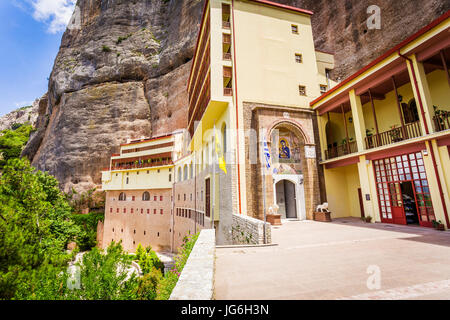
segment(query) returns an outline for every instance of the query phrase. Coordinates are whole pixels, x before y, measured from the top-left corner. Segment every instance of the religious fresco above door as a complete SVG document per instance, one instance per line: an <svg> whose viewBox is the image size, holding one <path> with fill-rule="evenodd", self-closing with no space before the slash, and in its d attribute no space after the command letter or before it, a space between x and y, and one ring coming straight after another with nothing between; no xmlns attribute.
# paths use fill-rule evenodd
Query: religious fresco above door
<svg viewBox="0 0 450 320"><path fill-rule="evenodd" d="M296 135L292 132L286 129L282 128L279 129L277 134L272 141L277 141L277 145L273 146L272 153L276 153L276 156L272 158L276 161L273 166L273 174L302 174L301 165L301 146L300 141Z"/></svg>

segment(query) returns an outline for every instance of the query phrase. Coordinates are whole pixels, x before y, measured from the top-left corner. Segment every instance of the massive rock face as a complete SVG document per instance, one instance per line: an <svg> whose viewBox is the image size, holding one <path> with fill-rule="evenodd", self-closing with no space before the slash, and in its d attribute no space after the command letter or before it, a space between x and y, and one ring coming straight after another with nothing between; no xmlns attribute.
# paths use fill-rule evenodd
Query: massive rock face
<svg viewBox="0 0 450 320"><path fill-rule="evenodd" d="M81 190L100 184L100 170L108 166L111 153L116 152L118 145L130 138L163 134L186 126L187 99L186 86L200 22L203 0L78 0L74 15L63 37L49 82L48 98L40 102L45 106L40 108L37 123L38 130L30 140L24 152L38 169L47 170L58 178L63 189L68 190L72 187ZM347 0L336 1L322 0L279 0L278 2L314 10L313 25L317 48L335 53L337 65L334 78L342 78L349 75L392 46L399 42L450 8L449 0L430 0L426 2L415 0L379 0L375 1ZM377 4L381 7L382 30L366 30L367 6Z"/></svg>

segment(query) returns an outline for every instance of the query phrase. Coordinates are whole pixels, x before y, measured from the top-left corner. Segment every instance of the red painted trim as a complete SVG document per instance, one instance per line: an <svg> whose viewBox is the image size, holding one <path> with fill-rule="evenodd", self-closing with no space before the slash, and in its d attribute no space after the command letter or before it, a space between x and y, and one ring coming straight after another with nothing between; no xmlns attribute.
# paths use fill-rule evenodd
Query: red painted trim
<svg viewBox="0 0 450 320"><path fill-rule="evenodd" d="M377 160L386 158L393 157L409 153L419 152L423 150L426 150L426 147L425 142L416 142L410 144L379 151L369 154L366 155L366 159L369 160Z"/></svg>
<svg viewBox="0 0 450 320"><path fill-rule="evenodd" d="M270 6L295 12L309 15L313 15L314 14L312 11L295 7L269 1L265 0L248 0L248 1L257 3Z"/></svg>
<svg viewBox="0 0 450 320"><path fill-rule="evenodd" d="M235 25L234 4L234 0L232 0L232 8L231 6L232 13L233 25L232 34L233 38L234 64L235 95L236 121L236 128L237 132L236 136L237 142L237 165L238 177L239 209L239 213L242 214L241 192L240 177L240 163L239 152L240 154L239 145L239 124L238 101L237 78L237 72L236 45L235 36L236 30Z"/></svg>
<svg viewBox="0 0 450 320"><path fill-rule="evenodd" d="M199 44L206 16L206 12L210 1L208 0L206 0L204 6L202 16L199 33L198 33L195 50L193 58L193 63L191 69L189 78L188 83L188 88L191 81L193 71L196 57L199 49Z"/></svg>
<svg viewBox="0 0 450 320"><path fill-rule="evenodd" d="M145 142L153 141L169 137L173 136L173 134L168 134L164 135L158 136L155 137L142 139L138 141L137 140L133 142L129 143L124 143L120 144L121 148L123 146L128 146Z"/></svg>
<svg viewBox="0 0 450 320"><path fill-rule="evenodd" d="M385 53L343 81L310 103L310 106L312 106L340 88L366 71L402 48L417 38L430 30L445 20L450 17L450 9L448 11L425 27L421 29L417 32L400 43L396 46L389 50Z"/></svg>
<svg viewBox="0 0 450 320"><path fill-rule="evenodd" d="M402 58L408 61L408 62L410 66L414 84L416 91L417 97L418 95L419 105L421 110L422 118L425 128L425 132L428 136L429 130L427 122L423 104L420 91L418 85L416 74L414 69L414 65L412 61L412 60L405 56L400 53L400 50L398 50L398 55Z"/></svg>
<svg viewBox="0 0 450 320"><path fill-rule="evenodd" d="M445 136L441 138L437 138L436 141L437 139L437 144L439 147L446 146L450 146L450 135L446 135L448 136Z"/></svg>
<svg viewBox="0 0 450 320"><path fill-rule="evenodd" d="M357 157L353 157L349 158L326 164L325 163L325 168L328 169L342 167L354 164L359 163L359 156L355 156Z"/></svg>
<svg viewBox="0 0 450 320"><path fill-rule="evenodd" d="M436 159L434 152L434 150L431 142L429 142L430 151L431 157L432 155L432 160L435 173L441 200L441 201L443 207L447 228L449 228L450 230L450 221L447 209L443 190L441 180L437 166Z"/></svg>

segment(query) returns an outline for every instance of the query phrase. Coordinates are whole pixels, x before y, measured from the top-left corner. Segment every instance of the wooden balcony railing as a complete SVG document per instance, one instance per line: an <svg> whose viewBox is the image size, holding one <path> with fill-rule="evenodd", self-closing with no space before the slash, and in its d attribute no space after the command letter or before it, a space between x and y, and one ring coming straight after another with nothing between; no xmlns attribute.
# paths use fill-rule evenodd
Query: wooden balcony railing
<svg viewBox="0 0 450 320"><path fill-rule="evenodd" d="M224 29L230 29L231 25L229 21L222 21L222 25Z"/></svg>
<svg viewBox="0 0 450 320"><path fill-rule="evenodd" d="M148 168L160 166L169 165L173 165L173 161L165 160L167 161L159 161L150 163L132 164L121 164L113 165L112 170L122 170L133 169ZM109 167L108 169L105 171L109 171Z"/></svg>
<svg viewBox="0 0 450 320"><path fill-rule="evenodd" d="M450 112L448 111L441 111L440 113L435 115L433 118L433 120L436 132L437 131L441 131L450 129L450 122L449 118L450 116Z"/></svg>
<svg viewBox="0 0 450 320"><path fill-rule="evenodd" d="M357 144L354 140L354 142L350 142L349 145L345 144L338 146L329 148L325 151L325 155L326 159L327 160L339 157L353 153L357 152Z"/></svg>
<svg viewBox="0 0 450 320"><path fill-rule="evenodd" d="M233 89L231 88L224 88L224 96L232 96L233 94Z"/></svg>
<svg viewBox="0 0 450 320"><path fill-rule="evenodd" d="M231 53L223 52L223 60L226 60L231 61Z"/></svg>
<svg viewBox="0 0 450 320"><path fill-rule="evenodd" d="M370 136L365 137L366 148L369 149L391 144L395 143L409 139L418 137L422 136L420 121L416 121L418 122L413 122L405 125L404 129L403 131L403 127L396 127L384 132Z"/></svg>

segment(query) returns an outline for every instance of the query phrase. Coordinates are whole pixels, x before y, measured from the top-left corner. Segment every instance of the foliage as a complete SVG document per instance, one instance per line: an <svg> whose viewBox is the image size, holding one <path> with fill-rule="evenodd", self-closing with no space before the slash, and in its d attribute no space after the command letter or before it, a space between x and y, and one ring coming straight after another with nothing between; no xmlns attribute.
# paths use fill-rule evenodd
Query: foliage
<svg viewBox="0 0 450 320"><path fill-rule="evenodd" d="M18 125L17 124L13 127L16 129L7 130L9 129L1 131L2 135L0 137L0 152L4 158L0 162L0 169L4 166L9 159L19 158L24 146L27 142L33 129L33 128L30 124Z"/></svg>
<svg viewBox="0 0 450 320"><path fill-rule="evenodd" d="M0 179L0 299L11 299L16 295L16 291L26 282L33 283L33 279L38 279L45 269L57 268L65 264L70 257L64 250L69 241L73 240L79 229L70 219L71 209L58 187L58 181L46 173L35 171L26 159L12 159L7 161Z"/></svg>
<svg viewBox="0 0 450 320"><path fill-rule="evenodd" d="M137 289L136 295L138 300L155 300L157 297L157 289L159 284L163 278L161 270L153 268L150 272L146 274L141 278L139 279L139 283Z"/></svg>
<svg viewBox="0 0 450 320"><path fill-rule="evenodd" d="M81 251L86 251L91 249L97 245L97 228L98 222L104 220L104 212L99 213L91 212L87 214L73 214L71 218L80 229L80 233L76 236L76 243Z"/></svg>
<svg viewBox="0 0 450 320"><path fill-rule="evenodd" d="M138 284L138 280L134 273L129 277L128 270L131 265L131 259L123 250L121 243L116 243L112 242L104 255L98 248L94 248L89 252L84 255L80 267L80 289L72 292L67 297L72 299L93 300L132 300L137 298L136 293Z"/></svg>
<svg viewBox="0 0 450 320"><path fill-rule="evenodd" d="M70 192L66 194L66 197L76 213L81 213L82 210L87 208L89 209L93 209L100 212L104 212L106 192L102 191L97 191L97 189L93 188L81 193L77 192L73 187Z"/></svg>
<svg viewBox="0 0 450 320"><path fill-rule="evenodd" d="M156 253L152 250L151 246L148 247L144 249L143 246L139 243L137 248L136 251L136 259L144 275L147 274L151 273L153 269L161 270L159 271L161 272L165 271L164 270L164 265L160 260Z"/></svg>
<svg viewBox="0 0 450 320"><path fill-rule="evenodd" d="M184 238L184 243L180 249L178 254L175 258L175 264L174 268L165 274L163 279L160 282L158 286L156 300L168 300L172 292L175 287L177 282L193 248L198 238L199 233Z"/></svg>

